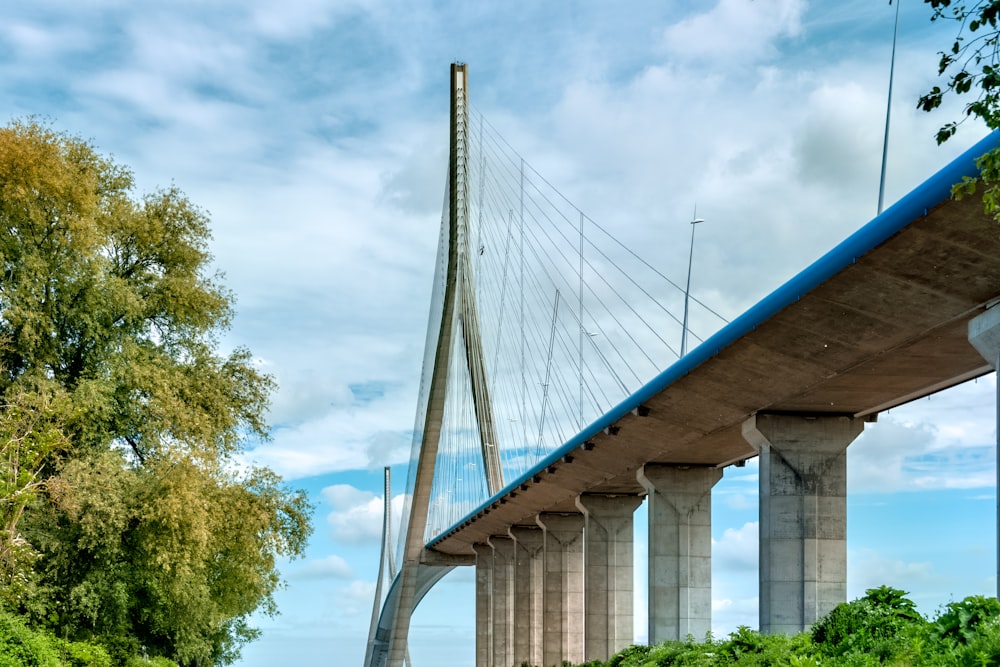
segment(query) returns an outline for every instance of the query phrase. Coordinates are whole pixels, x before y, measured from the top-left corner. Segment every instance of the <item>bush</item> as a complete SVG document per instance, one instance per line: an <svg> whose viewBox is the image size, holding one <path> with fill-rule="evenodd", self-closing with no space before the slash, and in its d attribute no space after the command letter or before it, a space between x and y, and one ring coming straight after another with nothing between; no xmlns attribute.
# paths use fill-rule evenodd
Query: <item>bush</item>
<svg viewBox="0 0 1000 667"><path fill-rule="evenodd" d="M974 639L984 623L997 619L1000 615L1000 603L995 599L977 595L968 597L961 601L949 603L933 622L932 633L935 638L955 643L968 644Z"/></svg>
<svg viewBox="0 0 1000 667"><path fill-rule="evenodd" d="M21 619L8 613L0 612L0 667L62 667L58 655L53 645L53 640L47 635L28 629Z"/></svg>
<svg viewBox="0 0 1000 667"><path fill-rule="evenodd" d="M607 667L640 667L645 662L650 650L650 646L640 645L632 645L623 650L611 658L607 663Z"/></svg>
<svg viewBox="0 0 1000 667"><path fill-rule="evenodd" d="M134 656L125 661L125 667L178 667L176 662L163 657L145 658Z"/></svg>
<svg viewBox="0 0 1000 667"><path fill-rule="evenodd" d="M867 590L865 596L853 601L840 604L812 627L811 636L813 642L822 654L829 656L842 656L854 652L867 656L872 656L884 661L899 649L898 642L908 631L921 624L925 621L916 610L914 603L905 597L906 592L883 586Z"/></svg>
<svg viewBox="0 0 1000 667"><path fill-rule="evenodd" d="M102 646L86 642L70 642L58 640L58 643L62 654L68 667L112 667L112 661L106 649Z"/></svg>
<svg viewBox="0 0 1000 667"><path fill-rule="evenodd" d="M704 643L673 641L650 647L632 645L605 662L591 661L586 667L992 667L1000 667L1000 602L992 598L973 596L946 605L932 623L918 613L904 591L883 586L868 590L862 598L838 606L814 625L811 631L792 636L764 635L743 625L723 641L713 640L710 635Z"/></svg>

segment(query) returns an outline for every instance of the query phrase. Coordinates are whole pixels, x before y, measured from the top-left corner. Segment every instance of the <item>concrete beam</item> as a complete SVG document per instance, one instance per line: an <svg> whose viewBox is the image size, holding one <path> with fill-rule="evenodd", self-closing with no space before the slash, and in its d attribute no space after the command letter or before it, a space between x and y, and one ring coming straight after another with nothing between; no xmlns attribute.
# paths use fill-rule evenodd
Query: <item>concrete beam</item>
<svg viewBox="0 0 1000 667"><path fill-rule="evenodd" d="M584 548L585 635L584 659L606 661L615 653L632 644L634 636L633 627L633 513L643 500L638 495L617 495L583 494L576 499L577 507L585 513Z"/></svg>
<svg viewBox="0 0 1000 667"><path fill-rule="evenodd" d="M689 635L699 641L711 630L711 489L722 478L722 469L711 467L683 467L651 463L643 466L637 473L637 480L646 487L648 494L648 632L650 645L669 640L685 640Z"/></svg>
<svg viewBox="0 0 1000 667"><path fill-rule="evenodd" d="M846 449L863 430L864 420L843 416L758 414L743 423L743 436L760 454L760 632L793 634L803 631L846 598Z"/></svg>
<svg viewBox="0 0 1000 667"><path fill-rule="evenodd" d="M514 540L508 536L491 536L488 541L493 550L492 589L492 664L496 667L514 665L514 621L513 612L514 590L514 569L515 549Z"/></svg>
<svg viewBox="0 0 1000 667"><path fill-rule="evenodd" d="M520 665L524 663L535 665L543 665L542 646L543 623L544 563L544 532L539 526L515 526L508 530L515 543L514 570L514 656L513 665Z"/></svg>
<svg viewBox="0 0 1000 667"><path fill-rule="evenodd" d="M543 665L560 665L564 661L579 663L584 661L584 631L583 540L584 516L578 513L542 513L537 516L536 522L544 531L543 652Z"/></svg>

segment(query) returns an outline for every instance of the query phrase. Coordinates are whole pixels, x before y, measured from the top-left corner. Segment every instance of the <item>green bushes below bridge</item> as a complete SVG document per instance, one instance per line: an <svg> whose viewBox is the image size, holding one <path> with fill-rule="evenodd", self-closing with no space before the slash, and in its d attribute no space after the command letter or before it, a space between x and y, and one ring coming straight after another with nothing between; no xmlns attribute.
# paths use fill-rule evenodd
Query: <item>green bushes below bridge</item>
<svg viewBox="0 0 1000 667"><path fill-rule="evenodd" d="M876 667L1000 667L1000 601L976 595L946 605L932 618L922 617L903 591L884 586L868 590L864 597L840 605L806 632L791 637L782 635L766 636L744 626L724 639L707 638L705 642L669 642L654 646L631 646L607 661L590 661L579 667Z"/></svg>

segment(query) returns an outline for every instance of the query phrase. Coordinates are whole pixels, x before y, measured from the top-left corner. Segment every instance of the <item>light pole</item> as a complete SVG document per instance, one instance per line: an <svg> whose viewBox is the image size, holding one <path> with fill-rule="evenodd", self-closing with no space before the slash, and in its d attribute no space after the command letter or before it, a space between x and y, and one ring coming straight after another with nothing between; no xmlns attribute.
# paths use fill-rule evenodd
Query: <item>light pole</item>
<svg viewBox="0 0 1000 667"><path fill-rule="evenodd" d="M886 117L879 191L877 213L881 214L883 210L888 147L894 71L894 66L898 28L899 11L901 0L897 0L891 54Z"/></svg>
<svg viewBox="0 0 1000 667"><path fill-rule="evenodd" d="M704 222L704 220L696 217L696 207L695 210L695 216L690 222L692 231L689 255L689 262L685 295L683 320L682 329L682 337L680 353L680 357L685 356L687 347L688 320L689 300L693 254L695 227L698 223Z"/></svg>

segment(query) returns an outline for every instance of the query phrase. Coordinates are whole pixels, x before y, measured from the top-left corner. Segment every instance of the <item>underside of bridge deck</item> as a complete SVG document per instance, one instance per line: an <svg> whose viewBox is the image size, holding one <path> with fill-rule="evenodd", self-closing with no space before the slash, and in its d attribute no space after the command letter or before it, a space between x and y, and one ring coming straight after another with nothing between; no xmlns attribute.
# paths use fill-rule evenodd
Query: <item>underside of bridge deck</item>
<svg viewBox="0 0 1000 667"><path fill-rule="evenodd" d="M643 493L635 474L647 462L697 466L726 466L757 455L741 435L742 424L759 412L866 417L989 372L991 368L968 342L968 322L1000 297L1000 225L984 213L979 196L940 203L778 311L754 323L746 334L718 349L711 349L699 364L648 397L615 422L559 456L432 543L433 549L452 554L472 554L472 545L516 525L534 525L534 517L541 511L573 511L575 499L581 492Z"/></svg>

